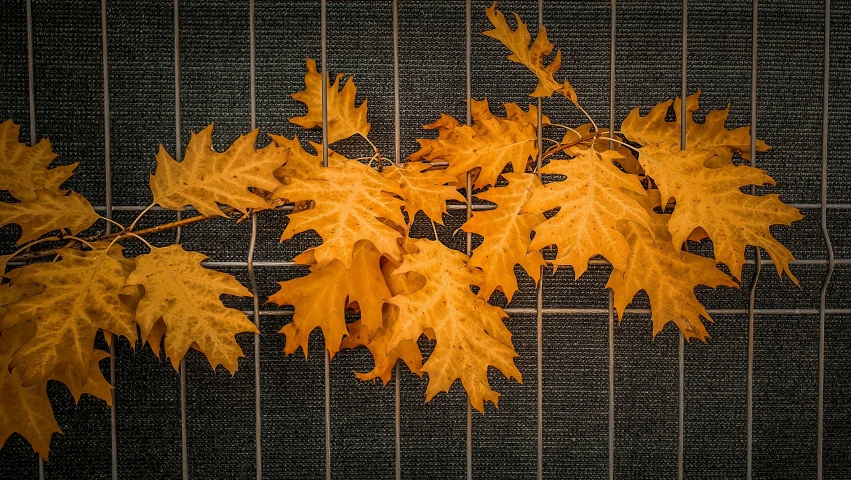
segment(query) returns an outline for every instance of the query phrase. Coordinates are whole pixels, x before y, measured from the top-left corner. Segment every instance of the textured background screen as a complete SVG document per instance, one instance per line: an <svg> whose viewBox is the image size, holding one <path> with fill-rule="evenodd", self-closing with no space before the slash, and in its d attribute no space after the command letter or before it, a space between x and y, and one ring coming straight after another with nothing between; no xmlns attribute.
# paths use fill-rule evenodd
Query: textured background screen
<svg viewBox="0 0 851 480"><path fill-rule="evenodd" d="M598 313L543 315L542 459L545 478L610 478L647 478L744 479L750 462L754 478L816 478L821 434L824 478L851 478L851 294L851 4L835 0L827 39L824 1L759 1L756 102L751 96L753 2L738 0L691 0L687 12L687 91L702 89L705 108L722 108L732 101L731 125L749 124L754 103L758 136L775 147L756 159L779 183L766 190L803 209L805 220L773 231L800 259L792 267L802 288L780 278L765 261L755 291L753 338L749 337L749 287L754 279L754 263L745 266L742 290L699 288L698 295L716 314L709 344L688 343L681 365L678 334L670 325L653 340L649 315L627 315L610 336L606 282L610 267L596 265L576 282L567 267L544 277L543 304L546 308L585 308ZM286 119L305 110L288 96L302 88L306 57L320 58L320 2L255 0L253 26L248 0L180 0L176 17L175 0L107 0L103 24L101 1L31 1L3 0L0 4L0 120L11 118L22 125L22 139L49 137L62 164L81 162L67 186L85 195L95 206L104 206L110 189L115 218L126 224L152 198L146 184L159 143L171 152L186 145L190 133L215 122L214 144L220 150L251 128L251 30L255 39L256 123L262 131L320 141L318 132L304 132ZM261 447L263 478L313 479L326 477L325 385L323 355L283 357L279 330L289 317L263 315L259 353L250 334L239 337L246 355L236 376L211 371L204 357L193 351L186 358L186 452L190 478L245 479L256 476L254 356L260 355ZM424 405L425 381L405 373L399 385L400 467L402 478L464 479L470 462L473 479L535 479L538 448L536 292L531 279L521 274L520 289L510 307L533 309L506 320L514 335L523 385L492 376L494 387L503 394L499 409L472 416L472 450L467 450L466 399L458 387ZM87 399L76 406L63 386L49 386L63 434L54 439L45 479L109 479L116 461L118 478L182 478L181 379L168 362L124 341L117 343L115 361L116 423L105 404ZM611 107L618 125L634 106L650 106L680 94L683 78L683 1L620 0L616 7L615 104L610 105L612 10L610 1L543 1L543 17L551 40L563 51L564 72L592 117L607 125ZM466 112L466 10L464 1L398 0L398 57L402 155L415 152L422 127L444 112L463 120ZM330 474L335 478L395 478L395 388L359 382L351 373L371 368L366 351L342 352L330 367ZM327 69L356 75L360 99L369 98L372 140L390 157L394 151L394 19L391 1L329 1L327 7ZM480 33L489 27L484 11L490 0L472 0L471 96L488 97L493 107L505 102L530 103L535 80L522 67L505 60L506 49ZM248 287L247 260L252 222L211 221L183 229L181 241L187 249L201 251ZM282 245L277 241L287 221L282 212L260 214L254 261L286 261L319 239L306 234ZM0 479L39 479L39 463L26 442L14 435L0 452ZM821 312L820 293L828 271L828 253L820 224L824 119L828 119L827 221L837 261ZM306 274L304 267L256 267L261 302L277 290L276 282ZM557 123L578 124L583 120L565 99L544 99L546 112ZM464 210L455 210L438 231L442 240L463 251L465 236L451 234L464 220ZM536 1L503 1L502 11L518 11L536 32ZM355 140L341 143L340 153L363 155L369 147ZM0 229L3 252L11 252L18 227ZM148 214L143 226L175 219L174 211ZM430 225L420 219L412 236L433 237ZM251 311L251 299L227 300L229 306ZM749 344L753 347L752 402L749 398ZM174 241L174 231L150 238L159 245ZM176 75L176 30L179 34L179 81ZM820 313L824 313L824 346L820 347ZM137 242L126 242L131 253L144 252ZM312 352L321 352L321 338L313 336ZM632 306L648 308L643 292ZM825 43L829 45L829 75L825 74ZM752 420L752 450L748 448L748 419ZM823 395L823 419L819 422L819 395Z"/></svg>

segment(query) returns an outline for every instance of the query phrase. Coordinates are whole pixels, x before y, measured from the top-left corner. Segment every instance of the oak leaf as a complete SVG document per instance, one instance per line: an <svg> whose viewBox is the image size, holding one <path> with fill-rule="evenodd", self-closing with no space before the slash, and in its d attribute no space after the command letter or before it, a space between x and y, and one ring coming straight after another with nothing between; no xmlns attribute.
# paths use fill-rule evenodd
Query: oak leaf
<svg viewBox="0 0 851 480"><path fill-rule="evenodd" d="M751 160L750 151L751 138L749 125L729 130L725 127L730 107L729 103L725 109L715 110L707 114L705 122L701 124L694 121L693 115L699 108L700 91L686 97L686 147L713 151L719 157L712 160L715 166L731 165L734 151L747 160ZM642 117L638 108L634 109L622 123L621 130L628 140L638 143L642 146L657 144L663 144L668 153L677 153L681 148L681 100L679 96L673 101L669 100L655 106L647 115ZM771 148L764 141L756 139L756 152L764 152ZM665 120L672 103L675 116L675 120L671 122Z"/></svg>
<svg viewBox="0 0 851 480"><path fill-rule="evenodd" d="M538 250L529 251L532 230L547 219L541 213L521 213L521 209L532 195L531 189L542 186L536 175L520 173L507 173L502 175L508 183L508 186L491 188L484 192L476 194L476 198L497 204L494 210L475 212L460 229L485 237L482 244L473 250L469 265L480 268L484 273L484 279L477 296L487 302L494 290L500 289L510 302L518 288L514 268L518 263L537 282L540 278L541 268L547 264Z"/></svg>
<svg viewBox="0 0 851 480"><path fill-rule="evenodd" d="M561 67L561 51L558 50L554 59L548 66L544 62L546 57L551 54L554 46L547 38L546 29L542 24L539 28L539 34L530 47L531 36L526 25L517 13L513 13L517 24L517 29L512 31L502 13L496 7L498 2L494 2L490 7L486 9L486 14L495 29L482 32L487 36L497 39L507 47L512 53L507 58L512 61L523 65L533 72L538 79L538 84L531 96L536 97L549 97L555 92L559 92L575 104L579 102L573 88L567 80L562 84L555 80L554 76Z"/></svg>
<svg viewBox="0 0 851 480"><path fill-rule="evenodd" d="M466 202L465 198L458 192L457 179L439 170L426 171L433 166L426 163L408 162L398 166L390 166L385 168L382 175L398 183L407 202L404 208L408 215L408 224L413 223L416 213L421 211L433 221L443 225L443 214L447 213L446 201L451 200Z"/></svg>
<svg viewBox="0 0 851 480"><path fill-rule="evenodd" d="M321 154L311 154L304 149L296 136L292 140L282 135L268 134L278 146L286 149L283 157L285 163L274 171L274 175L282 184L287 182L291 178L298 178L305 179L309 178L316 173L318 169L323 168L323 160ZM347 158L329 149L328 154L329 166L333 167L341 164ZM309 142L316 152L321 152L322 145L314 142Z"/></svg>
<svg viewBox="0 0 851 480"><path fill-rule="evenodd" d="M515 104L505 104L507 117L499 117L490 112L487 100L478 101L471 100L471 112L474 122L471 126L459 124L454 118L444 115L437 121L423 128L438 130L438 139L417 139L422 148L410 156L411 160L434 162L447 161L448 165L445 173L456 178L475 169L482 169L473 185L478 189L494 184L506 165L511 164L515 173L524 173L530 161L538 156L537 135L537 108L531 104L526 112ZM550 122L545 115L542 120L545 125Z"/></svg>
<svg viewBox="0 0 851 480"><path fill-rule="evenodd" d="M382 274L379 261L381 254L369 241L361 241L356 244L352 253L352 263L348 269L338 259L321 268L315 268L306 276L279 283L281 289L269 298L269 302L281 305L292 305L296 308L293 320L279 331L286 336L285 354L289 355L302 348L307 357L309 335L316 328L321 328L329 354L332 358L339 350L344 336L348 334L345 313L345 308L356 302L361 314L361 334L368 338L383 327L382 308L385 300L391 296Z"/></svg>
<svg viewBox="0 0 851 480"><path fill-rule="evenodd" d="M165 340L165 351L175 369L179 368L180 362L188 350L193 345L206 356L213 370L220 364L232 374L237 370L239 358L244 355L234 336L239 333L259 333L257 326L238 310L225 307L219 297L224 294L251 298L251 293L231 275L205 268L201 264L207 257L200 253L187 251L177 244L162 248L153 248L150 253L141 255L136 258L137 267L127 279L127 285L139 285L145 288L136 310L136 319L144 339L162 318L166 327Z"/></svg>
<svg viewBox="0 0 851 480"><path fill-rule="evenodd" d="M23 244L36 239L49 232L56 230L67 229L73 236L94 224L100 218L85 197L75 192L66 195L48 190L42 189L34 192L36 198L15 203L0 203L0 227L10 224L16 224L20 225L22 232L17 244Z"/></svg>
<svg viewBox="0 0 851 480"><path fill-rule="evenodd" d="M37 190L46 189L57 193L61 192L60 187L72 174L78 163L52 168L48 168L57 155L52 152L51 145L48 139L43 139L31 147L18 141L20 131L20 127L10 119L0 124L0 190L6 190L17 199L22 201L35 199Z"/></svg>
<svg viewBox="0 0 851 480"><path fill-rule="evenodd" d="M5 306L8 311L0 321L0 330L27 323L35 324L37 328L34 336L26 341L15 353L10 364L12 369L20 365L27 366L23 375L24 385L43 385L61 363L68 362L82 377L87 377L93 357L95 336L100 329L126 337L134 344L136 337L136 328L133 311L118 298L129 272L127 266L133 260L122 257L122 246L106 242L91 243L93 250L84 251L71 248L57 249L60 261L27 265L15 270L16 274L11 277L11 286L33 284L43 286L38 294L27 296Z"/></svg>
<svg viewBox="0 0 851 480"><path fill-rule="evenodd" d="M80 399L83 394L89 394L106 402L108 406L112 406L112 386L105 378L99 364L103 360L110 358L112 356L107 352L99 350L94 350L86 378L81 377L80 373L68 363L61 364L54 370L51 380L55 380L61 382L66 385L77 403L79 403Z"/></svg>
<svg viewBox="0 0 851 480"><path fill-rule="evenodd" d="M612 162L619 155L613 151L598 152L589 149L578 152L577 158L569 160L553 160L539 171L543 174L555 174L567 176L565 180L534 188L530 199L520 212L540 214L555 208L560 208L558 213L535 228L535 236L528 248L537 250L555 244L558 249L553 265L571 265L578 279L587 269L589 259L598 254L607 259L616 269L624 270L630 251L629 244L618 228L618 222L625 219L649 229L649 215L629 192L644 196L644 190L637 177L620 171Z"/></svg>
<svg viewBox="0 0 851 480"><path fill-rule="evenodd" d="M621 319L626 307L640 290L644 290L649 297L652 313L653 335L658 334L669 321L678 326L687 340L694 338L705 341L709 336L700 318L712 320L709 314L693 293L696 285L738 287L732 278L717 268L714 260L689 253L673 247L667 225L670 216L653 212L649 201L636 197L645 204L651 217L650 230L635 222L621 221L619 227L629 243L632 252L625 270L613 269L606 287L613 291L614 305Z"/></svg>
<svg viewBox="0 0 851 480"><path fill-rule="evenodd" d="M347 160L337 167L321 168L309 179L293 178L290 183L277 189L274 194L274 198L285 198L292 202L315 201L315 206L311 209L290 214L289 223L282 236L281 241L288 239L299 233L311 230L316 231L324 242L313 250L317 269L321 269L336 259L340 261L345 269L349 269L352 263L353 248L361 240L368 240L382 254L394 259L400 259L398 240L402 236L400 232L385 223L382 219L388 220L396 225L405 225L401 207L406 203L398 198L404 195L399 184L383 176L371 168L353 160Z"/></svg>
<svg viewBox="0 0 851 480"><path fill-rule="evenodd" d="M284 151L273 144L255 151L258 129L240 137L223 153L216 152L212 147L213 124L196 134L193 131L182 162L175 161L161 145L157 157L157 170L150 178L150 186L155 202L164 208L181 211L186 205L192 205L203 215L224 215L217 203L226 204L244 213L249 209L263 209L271 207L262 197L250 191L250 186L272 192L280 185L273 172L284 163Z"/></svg>
<svg viewBox="0 0 851 480"><path fill-rule="evenodd" d="M694 148L669 155L650 146L643 147L639 159L648 175L652 177L659 189L663 203L672 198L676 199L676 206L668 224L673 247L678 248L698 228L702 228L713 242L715 260L727 265L734 276L740 278L745 259L746 246L752 245L762 248L770 255L779 274L785 273L797 284L788 264L795 259L792 253L771 235L770 225L781 224L788 225L803 218L799 210L783 203L777 194L757 196L743 193L741 187L776 183L765 171L749 166L728 164L720 167L708 168L718 156L713 151Z"/></svg>
<svg viewBox="0 0 851 480"><path fill-rule="evenodd" d="M44 459L48 458L51 438L54 433L63 433L55 419L47 393L47 384L23 386L23 375L26 367L22 365L11 367L11 359L15 351L35 333L35 326L30 323L4 329L0 335L0 447L14 433L21 434Z"/></svg>
<svg viewBox="0 0 851 480"><path fill-rule="evenodd" d="M367 120L368 106L368 100L364 100L360 106L356 106L356 97L357 89L352 78L348 78L340 89L340 84L343 74L338 74L334 82L330 82L330 77L326 71L327 87L327 102L328 142L330 144L357 134L366 139L370 129L370 125ZM322 127L322 75L317 71L316 60L308 59L304 90L291 95L294 100L304 103L309 108L305 116L291 118L290 122L301 126L306 129Z"/></svg>
<svg viewBox="0 0 851 480"><path fill-rule="evenodd" d="M517 354L512 344L511 334L502 321L507 317L504 311L477 298L469 287L481 285L484 280L482 272L478 269L467 266L468 257L437 242L421 239L414 243L419 252L404 255L402 264L393 274L398 275L413 272L426 278L425 286L411 293L392 296L389 302L399 308L398 318L392 327L388 348L393 349L405 341L415 341L429 329L437 344L421 370L430 376L425 398L428 401L441 391L447 391L456 380L460 379L472 406L482 412L485 401L498 402L499 394L491 389L488 380L488 368L494 366L507 377L523 380L513 361Z"/></svg>

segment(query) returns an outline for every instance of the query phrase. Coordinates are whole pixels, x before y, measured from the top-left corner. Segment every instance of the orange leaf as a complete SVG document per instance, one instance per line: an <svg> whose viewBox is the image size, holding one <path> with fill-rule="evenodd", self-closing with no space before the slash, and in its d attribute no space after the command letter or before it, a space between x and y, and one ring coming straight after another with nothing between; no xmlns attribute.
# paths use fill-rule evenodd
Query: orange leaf
<svg viewBox="0 0 851 480"><path fill-rule="evenodd" d="M442 225L443 221L442 215L447 213L446 200L455 200L461 202L467 201L457 190L457 178L440 171L425 171L433 166L426 163L410 162L397 166L390 166L385 168L382 175L398 183L408 204L403 207L408 214L408 224L413 223L416 213L422 211L433 221Z"/></svg>

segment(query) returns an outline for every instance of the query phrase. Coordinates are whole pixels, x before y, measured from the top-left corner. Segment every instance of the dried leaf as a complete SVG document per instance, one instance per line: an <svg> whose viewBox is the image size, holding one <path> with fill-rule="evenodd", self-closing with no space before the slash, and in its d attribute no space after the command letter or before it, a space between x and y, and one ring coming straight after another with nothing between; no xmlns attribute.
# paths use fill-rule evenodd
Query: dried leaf
<svg viewBox="0 0 851 480"><path fill-rule="evenodd" d="M282 242L301 232L312 230L317 231L324 243L312 251L319 270L335 260L340 260L344 268L351 268L354 245L362 239L372 243L381 254L397 260L401 257L397 240L401 238L400 232L380 220L385 218L397 225L404 225L404 218L401 209L405 202L393 196L403 196L403 192L397 183L382 176L374 170L351 159L336 167L322 168L309 180L293 178L291 183L277 189L273 196L295 202L314 200L315 208L289 214L289 223L281 238Z"/></svg>
<svg viewBox="0 0 851 480"><path fill-rule="evenodd" d="M316 173L318 169L323 168L321 154L314 155L309 153L304 149L296 136L292 139L279 135L270 134L269 135L278 146L286 149L284 156L285 163L280 167L275 170L274 175L282 184L291 178L298 178L305 179L310 178ZM329 166L333 167L338 166L344 162L347 158L329 149ZM316 152L321 152L322 145L314 142L309 142Z"/></svg>
<svg viewBox="0 0 851 480"><path fill-rule="evenodd" d="M654 336L659 333L668 322L673 322L678 326L687 340L694 338L705 341L709 336L700 318L713 320L695 296L694 289L697 285L738 287L731 277L717 268L714 260L689 253L673 247L667 224L670 216L653 213L649 202L644 201L651 219L650 230L634 222L621 221L619 225L632 250L625 271L613 270L606 287L613 291L615 308L621 319L625 309L639 291L644 289L650 300Z"/></svg>
<svg viewBox="0 0 851 480"><path fill-rule="evenodd" d="M538 84L531 96L536 97L549 97L555 92L561 93L575 104L578 103L577 96L573 88L566 79L562 85L554 79L554 75L561 67L561 51L558 50L554 59L548 66L544 62L546 57L551 54L554 47L547 37L546 28L541 24L539 34L530 47L531 36L526 25L517 14L513 12L517 25L517 29L513 31L509 27L503 14L496 7L498 2L494 2L485 12L495 29L482 32L487 36L497 39L513 53L506 58L512 61L523 65L533 72L538 79Z"/></svg>
<svg viewBox="0 0 851 480"><path fill-rule="evenodd" d="M12 285L36 284L43 286L39 294L25 297L6 306L8 312L0 321L0 330L27 323L34 323L37 328L35 335L24 343L15 353L10 364L12 369L20 365L27 366L23 375L24 385L43 385L51 376L55 368L67 361L82 377L88 375L93 357L95 337L99 328L126 337L134 344L136 337L136 328L133 311L118 298L129 272L127 264L133 261L122 256L122 246L106 242L95 242L91 251L64 248L56 250L61 260L50 263L29 264L16 270L17 274L11 280Z"/></svg>
<svg viewBox="0 0 851 480"><path fill-rule="evenodd" d="M69 364L67 363L60 364L54 371L51 379L61 382L66 385L77 403L83 394L89 394L106 402L108 406L112 406L112 385L107 381L102 372L99 365L100 361L110 358L111 355L107 352L99 350L94 350L88 373L86 378L81 378L80 373Z"/></svg>
<svg viewBox="0 0 851 480"><path fill-rule="evenodd" d="M23 201L36 199L35 190L46 189L60 194L60 185L71 176L78 163L52 168L48 168L57 155L52 152L51 145L48 139L42 139L35 145L31 147L18 141L21 128L10 119L0 124L0 190L6 190L17 199Z"/></svg>
<svg viewBox="0 0 851 480"><path fill-rule="evenodd" d="M444 115L435 123L423 127L438 130L438 139L417 139L421 146L420 150L411 155L412 160L435 162L446 161L448 165L445 173L456 178L475 169L482 169L474 183L474 187L478 189L495 184L497 178L507 164L511 164L515 173L524 173L531 160L537 158L538 153L537 140L537 108L531 104L527 112L514 104L505 104L507 117L498 117L491 113L486 100L480 101L473 100L471 104L472 116L474 122L472 126L462 125L450 117ZM549 118L543 117L543 123L549 123Z"/></svg>
<svg viewBox="0 0 851 480"><path fill-rule="evenodd" d="M423 363L423 359L417 343L413 341L404 341L394 348L390 349L388 345L390 338L390 329L398 315L398 310L385 305L385 316L392 317L386 321L388 328L382 328L376 333L370 333L360 320L349 324L348 329L349 334L343 340L341 349L350 349L365 345L374 357L374 366L371 371L363 373L355 372L355 376L359 379L365 381L380 379L385 387L392 377L396 364L400 360L406 364L412 373L422 376L421 370Z"/></svg>
<svg viewBox="0 0 851 480"><path fill-rule="evenodd" d="M51 438L54 433L62 433L55 419L47 393L46 384L39 385L23 386L24 365L10 368L11 359L15 351L35 334L35 325L26 324L4 329L0 335L0 447L14 432L22 435L44 459L48 458Z"/></svg>
<svg viewBox="0 0 851 480"><path fill-rule="evenodd" d="M176 162L161 145L157 157L157 170L150 178L150 186L156 203L166 209L181 210L187 205L191 205L204 215L224 215L216 202L228 205L244 213L249 209L263 209L271 207L262 197L250 191L250 187L274 191L280 184L272 173L284 163L284 151L273 144L255 151L258 130L239 137L225 153L219 153L212 149L212 138L213 124L199 132L192 134L182 162Z"/></svg>
<svg viewBox="0 0 851 480"><path fill-rule="evenodd" d="M518 288L514 268L519 263L536 282L540 279L540 269L547 264L538 250L528 251L531 240L531 231L547 219L541 214L521 213L521 209L532 195L531 189L542 186L536 174L507 173L502 176L509 182L509 186L492 188L475 196L480 199L494 203L498 206L495 210L475 212L460 229L483 236L484 240L473 252L469 265L480 268L484 273L484 279L477 296L487 302L494 290L501 290L510 302Z"/></svg>
<svg viewBox="0 0 851 480"><path fill-rule="evenodd" d="M44 189L36 190L34 199L22 201L18 203L0 203L0 227L11 224L16 224L20 225L22 232L18 241L19 245L37 239L43 235L55 230L68 229L72 235L76 235L95 223L100 218L85 198L74 191L67 195Z"/></svg>
<svg viewBox="0 0 851 480"><path fill-rule="evenodd" d="M577 157L571 160L553 160L539 171L544 174L559 174L568 177L563 181L550 183L532 190L532 196L520 212L541 214L555 208L561 208L556 215L535 228L535 237L528 248L538 250L554 244L559 248L553 265L571 265L577 278L586 271L589 259L598 254L606 258L618 269L624 269L630 252L629 244L617 227L619 220L628 220L649 229L649 216L629 192L644 196L644 190L637 177L622 172L611 162L619 155L612 151L597 152L589 149L579 152Z"/></svg>
<svg viewBox="0 0 851 480"><path fill-rule="evenodd" d="M259 333L256 326L239 310L225 307L219 297L224 294L251 298L251 293L230 275L202 267L201 262L207 258L201 253L185 251L181 245L173 245L163 248L153 248L150 253L136 257L137 267L127 279L127 285L140 285L146 290L136 310L136 320L140 327L142 337L146 338L162 318L167 328L165 339L165 351L175 369L179 368L180 362L192 344L206 356L212 368L222 365L232 374L236 372L239 358L244 355L234 336L239 333Z"/></svg>
<svg viewBox="0 0 851 480"><path fill-rule="evenodd" d="M743 165L737 166L730 164L721 167L707 168L718 157L712 150L690 149L674 154L667 154L650 146L641 148L642 153L639 157L647 174L653 178L660 191L663 202L675 197L676 206L668 224L673 246L678 249L696 228L703 228L713 241L715 260L727 265L734 276L740 278L745 259L745 250L748 245L755 245L765 250L771 257L779 274L785 273L797 284L796 280L789 267L794 258L790 251L773 237L770 231L770 225L781 224L788 225L804 217L799 210L783 203L776 194L757 196L742 193L741 187L752 185L775 184L774 180L763 170Z"/></svg>
<svg viewBox="0 0 851 480"><path fill-rule="evenodd" d="M292 322L284 326L280 332L286 336L285 354L289 355L302 348L306 357L308 353L308 337L315 328L321 328L330 356L336 356L344 336L348 334L344 309L356 301L361 313L362 335L369 337L383 327L382 306L385 300L391 296L384 279L379 262L381 255L369 241L359 241L354 248L351 266L347 269L338 259L321 268L314 268L307 276L279 283L281 289L269 298L269 302L281 305L294 305L295 311Z"/></svg>
<svg viewBox="0 0 851 480"><path fill-rule="evenodd" d="M456 380L460 379L472 406L482 412L485 401L498 402L499 394L491 390L488 380L488 368L494 366L507 377L522 380L513 360L517 355L512 345L511 334L502 321L508 316L500 309L480 300L470 289L471 285L481 285L484 279L481 271L467 266L468 257L437 242L421 239L415 243L418 253L404 255L402 264L395 274L415 273L426 277L426 285L410 294L393 296L389 302L399 308L399 316L392 328L388 348L393 349L405 341L415 341L429 329L437 343L433 352L421 370L430 376L426 394L427 402L441 391L447 391Z"/></svg>
<svg viewBox="0 0 851 480"><path fill-rule="evenodd" d="M357 89L351 77L346 80L341 89L340 84L343 74L338 74L334 82L330 83L330 78L326 71L325 76L329 79L327 86L327 102L328 144L359 134L366 139L370 129L370 125L367 120L368 101L364 100L360 106L355 106ZM304 103L308 109L307 115L291 118L290 122L301 126L306 129L322 127L322 75L318 73L315 60L307 59L307 72L305 76L305 90L291 95L294 100Z"/></svg>
<svg viewBox="0 0 851 480"><path fill-rule="evenodd" d="M422 211L433 221L442 225L443 221L442 215L447 213L446 201L451 200L466 202L465 198L457 190L457 178L440 171L425 171L433 166L427 163L409 162L398 166L390 166L384 169L382 175L398 183L407 202L404 208L408 215L408 224L412 224L417 212Z"/></svg>

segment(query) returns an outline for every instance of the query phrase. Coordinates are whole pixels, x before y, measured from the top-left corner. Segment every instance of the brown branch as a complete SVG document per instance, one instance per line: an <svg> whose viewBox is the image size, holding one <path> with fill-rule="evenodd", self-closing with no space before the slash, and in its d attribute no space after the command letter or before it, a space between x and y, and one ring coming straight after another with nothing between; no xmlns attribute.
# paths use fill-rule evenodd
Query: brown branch
<svg viewBox="0 0 851 480"><path fill-rule="evenodd" d="M188 218L132 232L123 231L80 238L87 242L92 242L116 239L121 240L137 236L141 237L174 229L217 218L223 218L219 215L203 215ZM57 254L55 249L47 249L18 256L13 260L23 262L46 257ZM228 215L237 210L231 207L222 208L222 211L228 218L233 218ZM62 248L67 248L76 242L73 240ZM68 236L58 235L60 241Z"/></svg>

